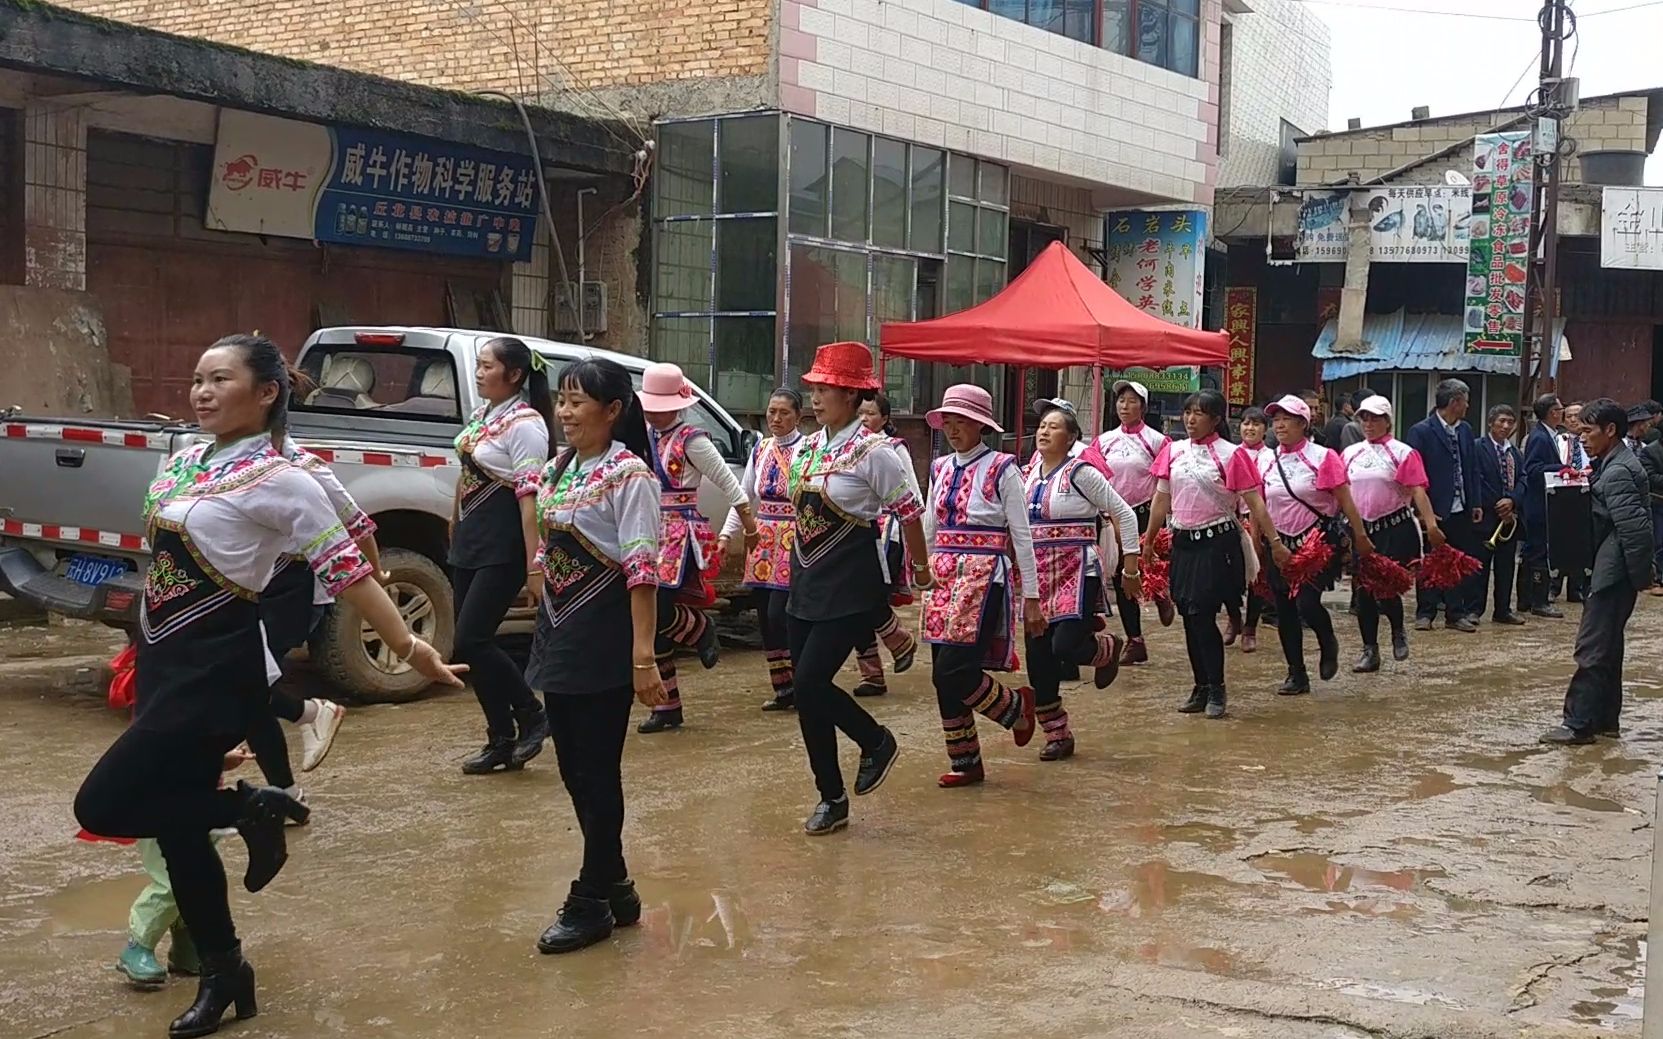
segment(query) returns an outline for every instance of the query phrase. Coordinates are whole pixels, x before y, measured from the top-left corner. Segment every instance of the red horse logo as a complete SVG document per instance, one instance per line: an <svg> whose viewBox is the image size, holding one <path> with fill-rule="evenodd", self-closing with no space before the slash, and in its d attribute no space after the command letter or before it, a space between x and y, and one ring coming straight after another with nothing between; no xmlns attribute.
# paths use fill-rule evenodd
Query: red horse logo
<svg viewBox="0 0 1663 1039"><path fill-rule="evenodd" d="M224 163L221 176L222 182L226 187L234 191L240 191L253 183L259 167L258 158L252 154L246 154Z"/></svg>

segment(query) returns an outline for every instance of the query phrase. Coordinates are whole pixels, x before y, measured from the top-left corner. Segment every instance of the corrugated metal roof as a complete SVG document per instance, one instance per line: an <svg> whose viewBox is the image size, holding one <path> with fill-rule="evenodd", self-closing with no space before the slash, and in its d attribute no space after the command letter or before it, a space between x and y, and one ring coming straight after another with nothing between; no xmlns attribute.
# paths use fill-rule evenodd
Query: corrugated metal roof
<svg viewBox="0 0 1663 1039"><path fill-rule="evenodd" d="M1420 370L1446 372L1472 371L1505 375L1518 375L1518 358L1465 354L1462 316L1441 314L1408 314L1401 310L1387 314L1365 313L1362 338L1368 349L1361 353L1337 353L1332 349L1337 337L1337 320L1331 319L1324 326L1313 347L1312 356L1323 361L1323 380L1334 380L1380 370ZM1556 320L1556 330L1562 342L1565 319Z"/></svg>

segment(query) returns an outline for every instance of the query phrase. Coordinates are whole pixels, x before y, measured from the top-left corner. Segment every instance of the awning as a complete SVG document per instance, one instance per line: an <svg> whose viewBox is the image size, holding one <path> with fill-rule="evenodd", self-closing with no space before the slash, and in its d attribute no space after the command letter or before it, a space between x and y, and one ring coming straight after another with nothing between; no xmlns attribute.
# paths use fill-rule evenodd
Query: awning
<svg viewBox="0 0 1663 1039"><path fill-rule="evenodd" d="M1333 346L1337 338L1337 319L1328 320L1313 346L1312 356L1323 362L1323 380L1331 381L1382 370L1420 370L1444 372L1476 371L1491 374L1518 376L1518 358L1465 353L1462 316L1442 314L1408 314L1401 310L1387 314L1364 314L1362 337L1367 349L1361 353L1334 351ZM1569 345L1564 336L1565 320L1561 317L1554 322L1559 354L1549 360L1549 374L1556 374L1561 361L1570 359Z"/></svg>

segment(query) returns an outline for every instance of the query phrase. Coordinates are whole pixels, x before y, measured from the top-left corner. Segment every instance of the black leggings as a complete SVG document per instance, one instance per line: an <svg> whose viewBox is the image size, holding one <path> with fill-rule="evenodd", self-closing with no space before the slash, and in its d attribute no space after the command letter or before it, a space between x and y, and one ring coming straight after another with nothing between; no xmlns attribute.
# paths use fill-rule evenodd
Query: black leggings
<svg viewBox="0 0 1663 1039"><path fill-rule="evenodd" d="M284 690L278 684L270 688L269 709L256 712L245 740L268 784L287 789L294 786L296 782L289 759L286 739L278 720L282 719L296 725L301 721L304 709L304 700ZM274 643L268 648L281 667L289 652L298 646ZM312 616L313 624L323 614L314 606Z"/></svg>
<svg viewBox="0 0 1663 1039"><path fill-rule="evenodd" d="M1250 590L1245 593L1246 605L1246 618L1244 627L1249 630L1255 629L1262 614L1264 604L1261 598ZM1242 605L1238 602L1230 602L1225 604L1226 614L1232 623L1242 626Z"/></svg>
<svg viewBox="0 0 1663 1039"><path fill-rule="evenodd" d="M1356 608L1359 630L1362 642L1371 647L1378 645L1379 622L1382 615L1387 617L1394 637L1404 631L1405 615L1403 602L1400 596L1379 600L1359 589L1356 599Z"/></svg>
<svg viewBox="0 0 1663 1039"><path fill-rule="evenodd" d="M866 753L876 750L883 738L884 728L845 691L835 684L834 678L858 642L872 634L871 616L870 612L813 622L788 615L788 636L795 673L795 691L798 720L808 758L822 801L837 801L846 794L838 759L836 733L840 730Z"/></svg>
<svg viewBox="0 0 1663 1039"><path fill-rule="evenodd" d="M780 589L758 589L758 615L763 646L768 651L789 650L789 645L786 606L789 599L789 591Z"/></svg>
<svg viewBox="0 0 1663 1039"><path fill-rule="evenodd" d="M497 632L506 614L526 584L523 565L509 562L477 568L454 568L453 576L456 610L454 659L471 667L468 678L487 719L489 735L494 738L512 738L517 730L513 711L539 708L537 701L527 685L522 671L497 642Z"/></svg>
<svg viewBox="0 0 1663 1039"><path fill-rule="evenodd" d="M561 695L544 693L559 770L583 836L582 870L570 888L573 896L606 899L613 885L626 879L628 874L622 851L622 831L626 809L621 779L621 762L631 707L634 701L633 689L628 686L591 694Z"/></svg>
<svg viewBox="0 0 1663 1039"><path fill-rule="evenodd" d="M1305 584L1295 598L1282 589L1275 590L1278 618L1278 634L1290 673L1302 675L1307 673L1303 652L1303 629L1308 626L1317 636L1319 645L1332 643L1335 638L1331 617L1321 601L1322 590L1314 584Z"/></svg>
<svg viewBox="0 0 1663 1039"><path fill-rule="evenodd" d="M1038 707L1044 707L1060 701L1061 664L1065 662L1083 666L1094 659L1098 649L1093 614L1088 616L1055 622L1041 637L1026 636L1027 673Z"/></svg>
<svg viewBox="0 0 1663 1039"><path fill-rule="evenodd" d="M203 956L227 952L238 942L228 902L225 872L209 831L234 826L241 812L237 793L218 788L225 754L243 740L243 732L210 733L188 730L147 728L135 725L123 732L90 771L74 800L74 812L79 824L93 834L118 838L155 837L164 856L180 915Z"/></svg>

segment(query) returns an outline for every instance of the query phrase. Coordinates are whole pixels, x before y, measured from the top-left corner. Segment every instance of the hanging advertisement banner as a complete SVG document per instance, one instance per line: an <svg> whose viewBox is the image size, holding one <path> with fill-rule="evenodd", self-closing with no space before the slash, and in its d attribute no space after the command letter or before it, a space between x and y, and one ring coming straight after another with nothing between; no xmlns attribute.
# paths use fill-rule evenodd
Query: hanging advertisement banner
<svg viewBox="0 0 1663 1039"><path fill-rule="evenodd" d="M1527 130L1481 135L1475 138L1471 237L1464 316L1465 351L1470 354L1517 356L1522 354L1529 279L1531 230L1533 211L1531 132Z"/></svg>
<svg viewBox="0 0 1663 1039"><path fill-rule="evenodd" d="M1369 211L1371 262L1408 262L1463 263L1468 260L1468 240L1472 209L1471 188L1452 186L1403 185L1361 189L1362 203ZM1296 233L1295 258L1298 262L1344 262L1348 245L1348 203L1353 191L1324 189L1303 192Z"/></svg>
<svg viewBox="0 0 1663 1039"><path fill-rule="evenodd" d="M1158 318L1194 329L1200 327L1204 274L1204 254L1208 240L1206 212L1195 210L1110 212L1105 219L1106 280L1109 286L1139 309ZM1199 371L1192 367L1175 367L1153 372L1142 367L1113 375L1105 371L1105 378L1127 378L1145 383L1152 393L1189 393L1199 387Z"/></svg>
<svg viewBox="0 0 1663 1039"><path fill-rule="evenodd" d="M1243 406L1252 403L1254 386L1257 289L1252 287L1229 287L1225 293L1225 316L1224 329L1230 336L1229 362L1226 369L1224 383L1227 402L1232 405Z"/></svg>

